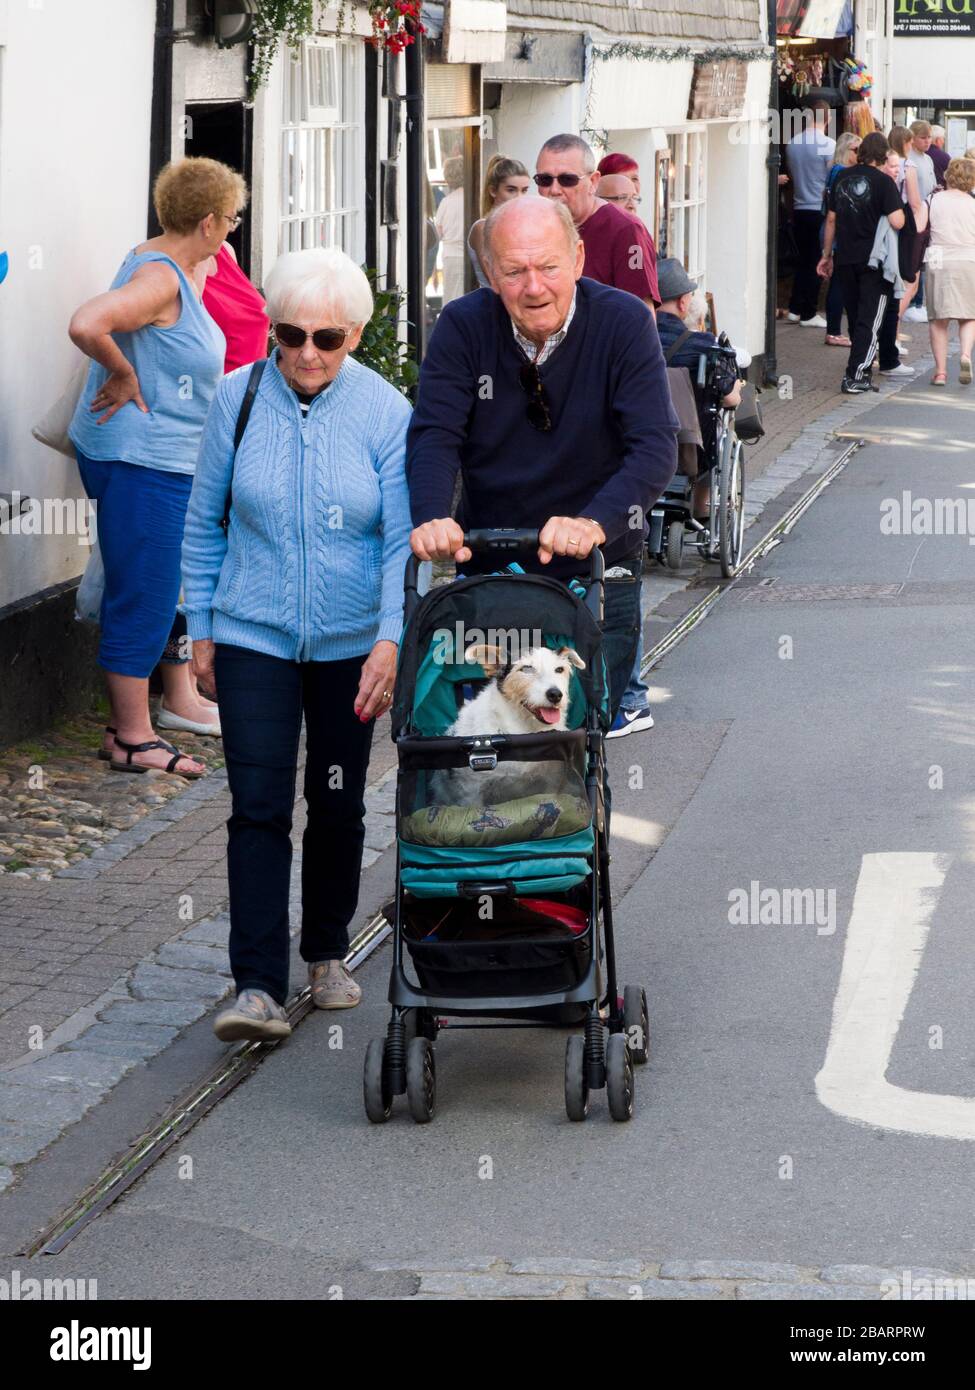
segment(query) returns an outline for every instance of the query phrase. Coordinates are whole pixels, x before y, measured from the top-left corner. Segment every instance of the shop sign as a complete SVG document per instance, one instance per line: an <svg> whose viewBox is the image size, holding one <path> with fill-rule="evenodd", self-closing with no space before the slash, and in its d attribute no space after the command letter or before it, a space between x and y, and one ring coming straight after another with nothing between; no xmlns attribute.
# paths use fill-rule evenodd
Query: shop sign
<svg viewBox="0 0 975 1390"><path fill-rule="evenodd" d="M894 35L918 37L930 37L975 36L975 0L894 0Z"/></svg>
<svg viewBox="0 0 975 1390"><path fill-rule="evenodd" d="M738 118L743 115L747 85L748 65L743 59L723 59L696 64L692 78L688 119L721 119Z"/></svg>

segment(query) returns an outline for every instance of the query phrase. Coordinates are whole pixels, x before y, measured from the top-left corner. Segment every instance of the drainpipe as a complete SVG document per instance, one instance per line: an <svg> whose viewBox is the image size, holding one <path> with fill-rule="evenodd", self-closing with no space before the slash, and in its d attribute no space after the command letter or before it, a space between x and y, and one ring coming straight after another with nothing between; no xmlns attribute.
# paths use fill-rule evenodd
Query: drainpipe
<svg viewBox="0 0 975 1390"><path fill-rule="evenodd" d="M415 43L407 47L405 54L405 73L406 91L403 99L406 110L406 178L407 252L406 257L407 315L408 321L407 340L414 350L417 363L421 362L424 345L425 287L424 267L425 211L425 182L424 99L424 39L418 33Z"/></svg>
<svg viewBox="0 0 975 1390"><path fill-rule="evenodd" d="M173 43L178 35L174 27L174 14L175 0L156 0L156 21L154 37L150 135L147 234L150 239L161 231L152 202L152 187L158 174L171 157L172 141L172 109Z"/></svg>
<svg viewBox="0 0 975 1390"><path fill-rule="evenodd" d="M766 285L766 323L763 379L765 385L774 386L778 384L776 337L777 283L777 258L779 193L778 178L781 169L779 89L775 48L777 21L776 0L767 0L767 17L768 41L773 51L771 70L769 104L771 138L767 155L768 183Z"/></svg>

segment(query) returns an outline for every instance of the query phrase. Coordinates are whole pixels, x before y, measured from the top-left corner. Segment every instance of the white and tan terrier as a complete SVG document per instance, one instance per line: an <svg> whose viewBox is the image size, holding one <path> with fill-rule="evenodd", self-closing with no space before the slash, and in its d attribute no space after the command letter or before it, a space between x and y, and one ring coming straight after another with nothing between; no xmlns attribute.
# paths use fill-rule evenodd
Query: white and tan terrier
<svg viewBox="0 0 975 1390"><path fill-rule="evenodd" d="M465 649L465 662L481 665L489 679L488 685L462 707L455 722L445 731L451 738L502 734L517 735L565 729L572 669L583 670L586 664L573 649L566 647L557 650L537 645L515 660L507 660L498 648L478 644ZM559 790L553 783L553 775L560 784L565 770L561 764L544 762L530 763L504 761L492 772L455 769L437 779L438 799L461 804L491 804L540 791Z"/></svg>

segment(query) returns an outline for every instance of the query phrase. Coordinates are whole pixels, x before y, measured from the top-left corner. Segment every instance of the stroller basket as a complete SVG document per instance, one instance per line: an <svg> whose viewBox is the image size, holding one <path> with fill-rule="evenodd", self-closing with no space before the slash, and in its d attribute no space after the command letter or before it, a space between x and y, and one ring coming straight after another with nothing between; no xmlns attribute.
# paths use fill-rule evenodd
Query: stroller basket
<svg viewBox="0 0 975 1390"><path fill-rule="evenodd" d="M404 906L403 934L421 988L458 997L489 997L529 992L536 995L570 990L582 981L589 963L589 937L514 900L494 899L492 920L481 920L478 903L453 900L448 908L444 902L408 900Z"/></svg>

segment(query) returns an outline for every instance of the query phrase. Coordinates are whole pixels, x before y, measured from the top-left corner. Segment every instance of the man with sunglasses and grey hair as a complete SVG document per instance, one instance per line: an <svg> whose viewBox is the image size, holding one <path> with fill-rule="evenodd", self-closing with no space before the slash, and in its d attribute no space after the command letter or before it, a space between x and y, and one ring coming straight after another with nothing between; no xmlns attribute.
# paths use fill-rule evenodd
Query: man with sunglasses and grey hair
<svg viewBox="0 0 975 1390"><path fill-rule="evenodd" d="M588 574L592 546L602 546L608 572L604 628L604 654L609 674L611 711L614 715L633 666L640 628L639 584L647 514L675 472L677 423L653 316L634 296L582 277L585 250L568 209L558 200L523 198L495 207L485 223L484 254L493 289L481 289L447 304L436 325L421 367L418 397L408 436L406 463L413 523L412 550L420 560L451 559L471 573L483 568L462 543L465 529L506 527L539 529L538 554L524 568L564 579ZM457 519L451 516L455 482L459 473L463 490Z"/></svg>

